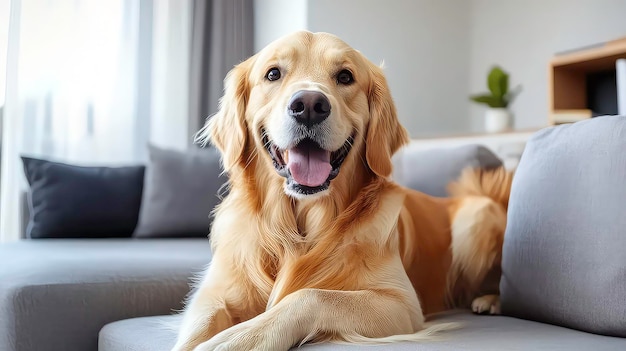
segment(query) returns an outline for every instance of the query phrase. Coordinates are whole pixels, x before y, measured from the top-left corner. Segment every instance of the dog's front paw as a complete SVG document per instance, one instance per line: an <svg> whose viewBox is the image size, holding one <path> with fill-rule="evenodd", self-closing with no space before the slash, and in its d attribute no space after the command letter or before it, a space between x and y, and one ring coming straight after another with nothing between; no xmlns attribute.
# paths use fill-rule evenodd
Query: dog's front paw
<svg viewBox="0 0 626 351"><path fill-rule="evenodd" d="M234 326L219 333L209 340L197 346L193 351L287 351L291 345L287 344L285 340L272 331L266 324L259 324L253 319Z"/></svg>
<svg viewBox="0 0 626 351"><path fill-rule="evenodd" d="M260 339L251 335L245 334L235 334L228 337L212 339L197 346L193 351L262 351L279 350L266 344L263 339Z"/></svg>
<svg viewBox="0 0 626 351"><path fill-rule="evenodd" d="M246 350L245 345L239 345L239 346L235 343L230 343L242 338L234 333L229 329L233 329L236 327L232 327L216 335L208 341L202 343L196 347L195 347L193 351L231 351ZM252 346L246 349L253 350L254 345L251 345Z"/></svg>
<svg viewBox="0 0 626 351"><path fill-rule="evenodd" d="M472 303L472 310L474 313L481 314L499 315L501 313L500 306L500 300L499 295L484 295L474 299Z"/></svg>

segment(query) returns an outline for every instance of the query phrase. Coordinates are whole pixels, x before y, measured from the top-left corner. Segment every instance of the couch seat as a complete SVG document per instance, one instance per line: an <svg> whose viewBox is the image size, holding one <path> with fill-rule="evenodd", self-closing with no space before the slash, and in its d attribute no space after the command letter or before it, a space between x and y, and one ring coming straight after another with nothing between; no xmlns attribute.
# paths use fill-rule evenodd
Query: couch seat
<svg viewBox="0 0 626 351"><path fill-rule="evenodd" d="M480 316L464 311L453 311L436 315L433 320L444 322L455 321L463 323L462 329L442 333L440 340L418 343L401 343L376 346L327 344L307 345L300 348L307 351L352 350L384 350L405 351L412 350L435 351L478 350L482 351L529 350L586 350L601 351L626 350L626 339L596 335L556 326L503 316ZM175 329L181 317L177 316L158 316L129 319L108 324L100 332L99 351L170 351L175 342Z"/></svg>

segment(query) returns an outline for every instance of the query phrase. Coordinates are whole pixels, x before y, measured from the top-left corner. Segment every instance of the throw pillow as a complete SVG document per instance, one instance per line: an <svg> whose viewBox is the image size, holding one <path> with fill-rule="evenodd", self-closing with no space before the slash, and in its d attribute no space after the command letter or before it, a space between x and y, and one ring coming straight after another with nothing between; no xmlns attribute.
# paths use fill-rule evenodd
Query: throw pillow
<svg viewBox="0 0 626 351"><path fill-rule="evenodd" d="M114 167L83 167L34 158L22 157L26 178L30 186L29 197L29 207L30 217L26 234L28 238L85 238L130 237L137 223L143 186L144 166Z"/></svg>
<svg viewBox="0 0 626 351"><path fill-rule="evenodd" d="M529 141L517 169L510 197L508 219L503 248L501 291L501 304L503 313L517 317L559 325L599 334L626 337L626 152L626 117L606 116L572 124L549 128L539 132Z"/></svg>
<svg viewBox="0 0 626 351"><path fill-rule="evenodd" d="M221 176L220 154L216 149L209 147L203 149L195 148L185 152L163 149L153 146L149 146L149 163L146 168L145 181L145 189L139 217L139 222L134 237L207 237L211 223L211 213L213 209L220 201L218 191L227 180L226 176Z"/></svg>

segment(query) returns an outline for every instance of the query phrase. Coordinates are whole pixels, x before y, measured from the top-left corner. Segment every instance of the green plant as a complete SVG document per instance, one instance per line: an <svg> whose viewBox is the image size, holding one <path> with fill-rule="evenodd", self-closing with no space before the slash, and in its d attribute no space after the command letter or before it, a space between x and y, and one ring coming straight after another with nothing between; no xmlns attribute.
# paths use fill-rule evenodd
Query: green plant
<svg viewBox="0 0 626 351"><path fill-rule="evenodd" d="M487 79L487 85L490 92L477 95L470 96L470 99L475 102L485 104L493 108L507 108L513 101L520 90L520 86L518 86L513 90L509 92L509 75L498 66L494 66L489 73Z"/></svg>

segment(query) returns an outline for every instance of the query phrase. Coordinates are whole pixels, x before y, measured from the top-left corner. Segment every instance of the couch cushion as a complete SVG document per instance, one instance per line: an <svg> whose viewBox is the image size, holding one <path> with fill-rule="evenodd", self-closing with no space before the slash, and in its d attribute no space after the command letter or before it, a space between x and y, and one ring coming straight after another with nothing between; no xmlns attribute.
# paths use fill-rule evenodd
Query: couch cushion
<svg viewBox="0 0 626 351"><path fill-rule="evenodd" d="M150 160L146 169L144 192L139 218L139 222L134 234L135 237L208 237L211 220L211 211L219 203L218 190L227 180L226 176L221 176L220 156L218 151L210 146L204 149L194 148L185 152L163 149L153 146L149 146Z"/></svg>
<svg viewBox="0 0 626 351"><path fill-rule="evenodd" d="M211 258L210 247L207 239L145 240L127 239L108 239L72 240L57 239L53 240L32 240L0 245L0 351L62 350L67 351L97 351L97 333L106 323L126 318L170 313L181 306L181 302L189 290L190 277L196 272L201 271Z"/></svg>
<svg viewBox="0 0 626 351"><path fill-rule="evenodd" d="M626 117L599 117L587 121L545 129L537 133L529 142L516 172L510 198L507 228L503 248L501 291L503 312L509 315L566 326L596 333L626 337L626 200Z"/></svg>
<svg viewBox="0 0 626 351"><path fill-rule="evenodd" d="M30 197L29 206L30 220L26 232L29 238L130 237L137 224L143 186L144 166L116 167L83 167L27 157L22 157L26 178L30 186Z"/></svg>
<svg viewBox="0 0 626 351"><path fill-rule="evenodd" d="M402 149L394 158L394 178L399 184L430 195L443 197L448 195L447 188L448 184L457 179L463 169L468 167L489 169L502 166L502 161L492 152L484 146L471 144L458 147L432 149L428 150L414 149L411 144Z"/></svg>
<svg viewBox="0 0 626 351"><path fill-rule="evenodd" d="M508 350L583 350L604 351L626 349L626 339L594 335L565 328L507 317L489 316L479 316L463 311L453 311L438 315L433 319L442 322L459 321L464 325L461 329L439 334L442 340L418 343L400 343L375 346L330 344L306 345L299 349L312 351L343 350L390 350L405 351L414 350L431 351L440 350L444 351L463 350L497 351ZM176 335L174 328L179 322L180 316L157 316L159 317L136 318L112 323L104 327L100 332L99 351L170 351L175 342Z"/></svg>

